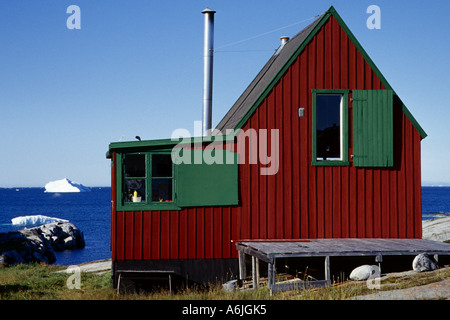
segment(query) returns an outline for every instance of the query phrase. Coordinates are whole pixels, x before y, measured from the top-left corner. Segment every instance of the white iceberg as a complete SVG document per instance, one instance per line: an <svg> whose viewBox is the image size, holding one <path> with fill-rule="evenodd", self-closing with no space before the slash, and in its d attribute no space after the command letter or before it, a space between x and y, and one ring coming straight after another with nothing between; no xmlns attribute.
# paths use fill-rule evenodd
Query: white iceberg
<svg viewBox="0 0 450 320"><path fill-rule="evenodd" d="M45 185L45 192L59 193L80 192L88 192L92 190L90 188L74 182L66 178L63 179L50 182Z"/></svg>
<svg viewBox="0 0 450 320"><path fill-rule="evenodd" d="M34 215L30 216L21 216L11 219L12 224L15 225L38 225L56 222L69 222L69 220L51 217L46 216L42 215Z"/></svg>

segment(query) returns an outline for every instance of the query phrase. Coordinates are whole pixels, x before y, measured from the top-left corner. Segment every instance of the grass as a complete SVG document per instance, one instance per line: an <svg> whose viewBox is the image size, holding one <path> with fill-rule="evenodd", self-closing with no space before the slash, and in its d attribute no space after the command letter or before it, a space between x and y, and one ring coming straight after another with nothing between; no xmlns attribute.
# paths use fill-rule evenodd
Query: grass
<svg viewBox="0 0 450 320"><path fill-rule="evenodd" d="M81 273L81 289L69 289L66 284L70 274L55 272L66 268L65 267L36 264L29 264L0 269L0 300L145 300L149 299L154 300L343 300L374 292L366 287L366 281L343 281L337 278L331 287L325 288L283 292L276 293L271 297L267 287L262 287L257 290L239 290L235 292L227 292L218 285L207 288L191 287L183 288L171 295L167 290L163 289L144 294L117 294L111 283L111 272L100 275ZM443 268L436 271L398 277L390 277L381 281L381 290L402 289L440 281L450 276L450 268Z"/></svg>
<svg viewBox="0 0 450 320"><path fill-rule="evenodd" d="M110 274L97 275L81 273L81 282L82 285L80 290L70 290L66 285L69 274L55 272L65 268L40 264L23 264L12 267L0 269L0 300L55 300L88 299L107 299L115 297L115 292L111 286L110 281Z"/></svg>

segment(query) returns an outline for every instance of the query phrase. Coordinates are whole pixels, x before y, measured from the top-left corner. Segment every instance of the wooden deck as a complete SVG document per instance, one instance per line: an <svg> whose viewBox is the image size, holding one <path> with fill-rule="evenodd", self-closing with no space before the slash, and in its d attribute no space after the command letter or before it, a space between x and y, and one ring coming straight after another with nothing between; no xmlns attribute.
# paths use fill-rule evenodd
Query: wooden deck
<svg viewBox="0 0 450 320"><path fill-rule="evenodd" d="M450 245L445 243L421 239L299 239L297 240L242 240L235 243L237 249L239 253L239 260L240 278L245 279L245 255L250 255L252 258L252 276L255 289L258 285L259 279L259 260L268 263L268 285L271 292L275 291L286 290L286 288L275 283L276 264L276 260L280 258L324 257L325 271L325 280L313 281L313 283L308 283L308 286L325 286L331 284L330 273L330 256L373 256L379 264L382 260L382 256L387 255L395 256L406 255L416 255L422 253L433 255L436 257L439 255L450 255ZM304 283L293 287L292 283L288 289L294 289L307 285Z"/></svg>

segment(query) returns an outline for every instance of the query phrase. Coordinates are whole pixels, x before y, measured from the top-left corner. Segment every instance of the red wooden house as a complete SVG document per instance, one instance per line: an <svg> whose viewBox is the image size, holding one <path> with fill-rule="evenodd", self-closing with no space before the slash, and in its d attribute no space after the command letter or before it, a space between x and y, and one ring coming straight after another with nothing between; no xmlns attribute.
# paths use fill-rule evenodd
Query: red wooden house
<svg viewBox="0 0 450 320"><path fill-rule="evenodd" d="M421 186L420 143L426 134L394 91L332 6L328 11L288 41L275 53L217 126L224 135L214 135L207 140L199 138L186 141L188 147L178 154L192 160L191 164L172 161L171 154L180 141L163 140L110 143L108 154L112 161L111 250L114 270L169 270L195 281L212 281L228 273L238 274L237 252L232 241L244 239L381 238L421 238ZM224 163L209 163L204 155L211 146L211 139L217 146L212 155L222 148L228 150L221 155ZM254 154L267 156L254 161ZM273 170L268 171L270 158ZM190 155L185 151L195 149Z"/></svg>

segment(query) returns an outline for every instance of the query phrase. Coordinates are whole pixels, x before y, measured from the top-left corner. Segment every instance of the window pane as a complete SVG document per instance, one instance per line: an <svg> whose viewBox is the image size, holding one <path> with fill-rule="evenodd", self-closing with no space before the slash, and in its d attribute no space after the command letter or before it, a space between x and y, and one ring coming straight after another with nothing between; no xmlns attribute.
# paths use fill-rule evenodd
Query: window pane
<svg viewBox="0 0 450 320"><path fill-rule="evenodd" d="M124 200L127 202L144 202L146 198L146 186L145 179L125 179L124 182ZM137 198L133 199L135 191L136 193L137 191Z"/></svg>
<svg viewBox="0 0 450 320"><path fill-rule="evenodd" d="M172 163L171 154L153 154L152 157L152 177L172 177Z"/></svg>
<svg viewBox="0 0 450 320"><path fill-rule="evenodd" d="M341 158L341 129L340 131L341 118L340 120L342 95L338 94L316 94L316 153L317 159L324 160L335 160Z"/></svg>
<svg viewBox="0 0 450 320"><path fill-rule="evenodd" d="M125 177L144 177L146 176L145 171L145 155L143 154L126 154L124 158L124 173Z"/></svg>
<svg viewBox="0 0 450 320"><path fill-rule="evenodd" d="M171 202L172 200L172 179L152 179L152 201L157 202Z"/></svg>

